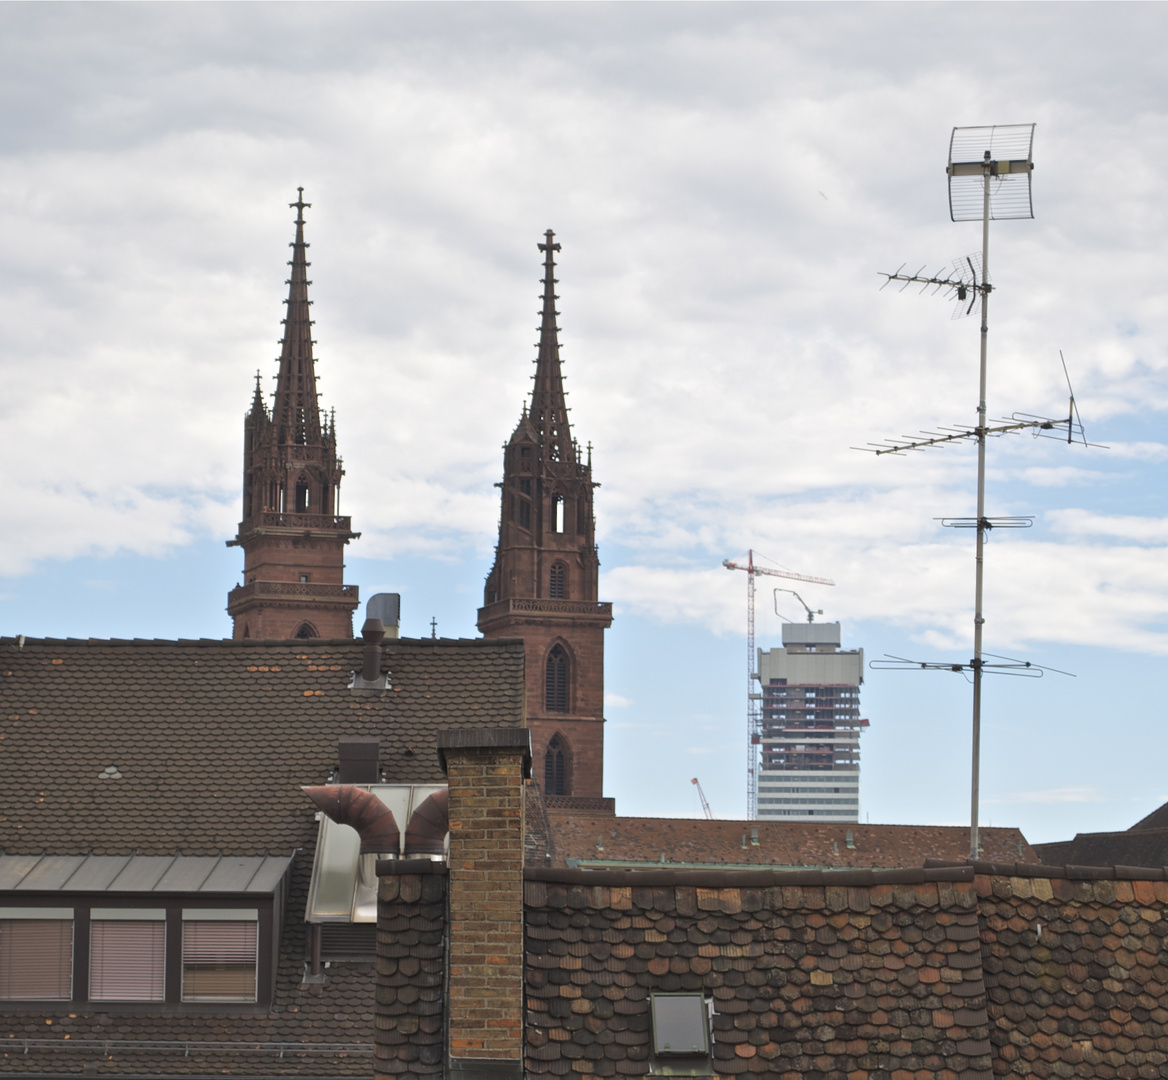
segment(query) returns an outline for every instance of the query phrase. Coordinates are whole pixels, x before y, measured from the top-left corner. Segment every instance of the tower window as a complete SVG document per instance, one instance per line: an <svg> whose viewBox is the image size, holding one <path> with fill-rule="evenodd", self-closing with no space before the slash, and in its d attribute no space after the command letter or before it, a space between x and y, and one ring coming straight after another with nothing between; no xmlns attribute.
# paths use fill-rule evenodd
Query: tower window
<svg viewBox="0 0 1168 1080"><path fill-rule="evenodd" d="M557 643L548 654L545 670L545 709L551 712L568 712L568 657L562 646Z"/></svg>
<svg viewBox="0 0 1168 1080"><path fill-rule="evenodd" d="M520 478L519 485L520 490L524 495L531 496L532 492L532 478Z"/></svg>
<svg viewBox="0 0 1168 1080"><path fill-rule="evenodd" d="M568 795L565 745L559 734L552 737L545 754L544 771L544 793L550 795Z"/></svg>
<svg viewBox="0 0 1168 1080"><path fill-rule="evenodd" d="M526 529L530 529L531 525L531 505L526 499L521 499L519 505L519 523L522 528Z"/></svg>
<svg viewBox="0 0 1168 1080"><path fill-rule="evenodd" d="M564 518L565 508L564 500L562 495L555 495L553 498L553 512L554 532L561 535L564 531L565 522Z"/></svg>
<svg viewBox="0 0 1168 1080"><path fill-rule="evenodd" d="M295 495L295 512L301 513L309 512L310 506L309 485L302 481L296 484Z"/></svg>
<svg viewBox="0 0 1168 1080"><path fill-rule="evenodd" d="M297 639L312 639L319 636L316 630L307 622L300 625L293 636Z"/></svg>
<svg viewBox="0 0 1168 1080"><path fill-rule="evenodd" d="M567 599L567 594L566 580L567 576L567 567L562 563L556 563L550 568L549 589L549 598L554 599Z"/></svg>

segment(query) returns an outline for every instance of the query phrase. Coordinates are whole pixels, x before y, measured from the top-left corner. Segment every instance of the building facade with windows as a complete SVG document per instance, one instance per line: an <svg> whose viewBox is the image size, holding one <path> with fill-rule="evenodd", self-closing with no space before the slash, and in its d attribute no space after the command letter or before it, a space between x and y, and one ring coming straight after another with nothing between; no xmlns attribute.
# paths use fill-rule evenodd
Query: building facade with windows
<svg viewBox="0 0 1168 1080"><path fill-rule="evenodd" d="M531 399L505 447L498 544L478 615L478 627L486 638L519 637L525 642L528 726L531 730L535 780L554 805L592 810L612 803L603 799L604 632L612 622L612 605L598 601L598 557L595 539L591 450L584 455L571 434L559 352L553 255L561 248L550 229L538 249L545 253L540 338Z"/></svg>
<svg viewBox="0 0 1168 1080"><path fill-rule="evenodd" d="M863 681L863 650L840 650L841 632L840 623L785 623L780 649L759 650L758 673L762 698L761 766L758 785L758 818L762 820L858 822L860 795L860 734L868 722L860 717L859 689Z"/></svg>

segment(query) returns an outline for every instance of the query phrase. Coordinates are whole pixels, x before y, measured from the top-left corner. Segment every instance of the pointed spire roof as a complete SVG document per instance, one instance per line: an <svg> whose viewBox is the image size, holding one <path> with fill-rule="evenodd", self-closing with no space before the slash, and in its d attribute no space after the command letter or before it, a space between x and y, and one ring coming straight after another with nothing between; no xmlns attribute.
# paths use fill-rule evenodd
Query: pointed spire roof
<svg viewBox="0 0 1168 1080"><path fill-rule="evenodd" d="M545 254L543 292L539 347L529 420L536 430L542 455L545 461L575 462L576 457L569 426L559 352L554 270L554 253L561 249L561 244L554 242L554 231L547 229L544 242L537 245Z"/></svg>
<svg viewBox="0 0 1168 1080"><path fill-rule="evenodd" d="M306 249L309 245L305 243L303 210L312 206L303 201L303 188L299 187L297 201L288 205L297 210L295 239L292 244L293 258L289 264L292 268L284 324L284 333L273 415L278 444L298 444L317 445L320 441L320 420L312 345L312 323L309 310Z"/></svg>
<svg viewBox="0 0 1168 1080"><path fill-rule="evenodd" d="M262 378L261 373L257 368L256 375L256 382L251 409L251 414L255 416L262 415L267 416L266 405L263 398L262 387Z"/></svg>

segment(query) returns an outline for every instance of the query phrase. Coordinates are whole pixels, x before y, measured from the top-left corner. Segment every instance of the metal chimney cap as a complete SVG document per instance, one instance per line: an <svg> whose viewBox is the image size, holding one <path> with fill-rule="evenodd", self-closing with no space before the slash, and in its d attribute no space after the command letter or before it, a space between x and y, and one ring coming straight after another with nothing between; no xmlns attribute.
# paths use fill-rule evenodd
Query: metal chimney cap
<svg viewBox="0 0 1168 1080"><path fill-rule="evenodd" d="M369 617L365 622L362 628L361 634L364 641L373 643L377 643L383 640L385 636L385 627L381 620L377 618Z"/></svg>

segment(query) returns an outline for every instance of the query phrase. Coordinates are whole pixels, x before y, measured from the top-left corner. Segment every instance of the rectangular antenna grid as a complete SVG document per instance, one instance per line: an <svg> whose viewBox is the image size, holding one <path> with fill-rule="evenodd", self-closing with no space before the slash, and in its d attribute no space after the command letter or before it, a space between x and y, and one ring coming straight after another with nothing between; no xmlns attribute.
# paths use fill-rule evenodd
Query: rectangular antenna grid
<svg viewBox="0 0 1168 1080"><path fill-rule="evenodd" d="M990 220L1033 219L1031 196L1032 149L1035 124L955 127L952 133L948 168L951 217L953 221L981 221L983 216L984 177L986 159L997 164L991 171Z"/></svg>

